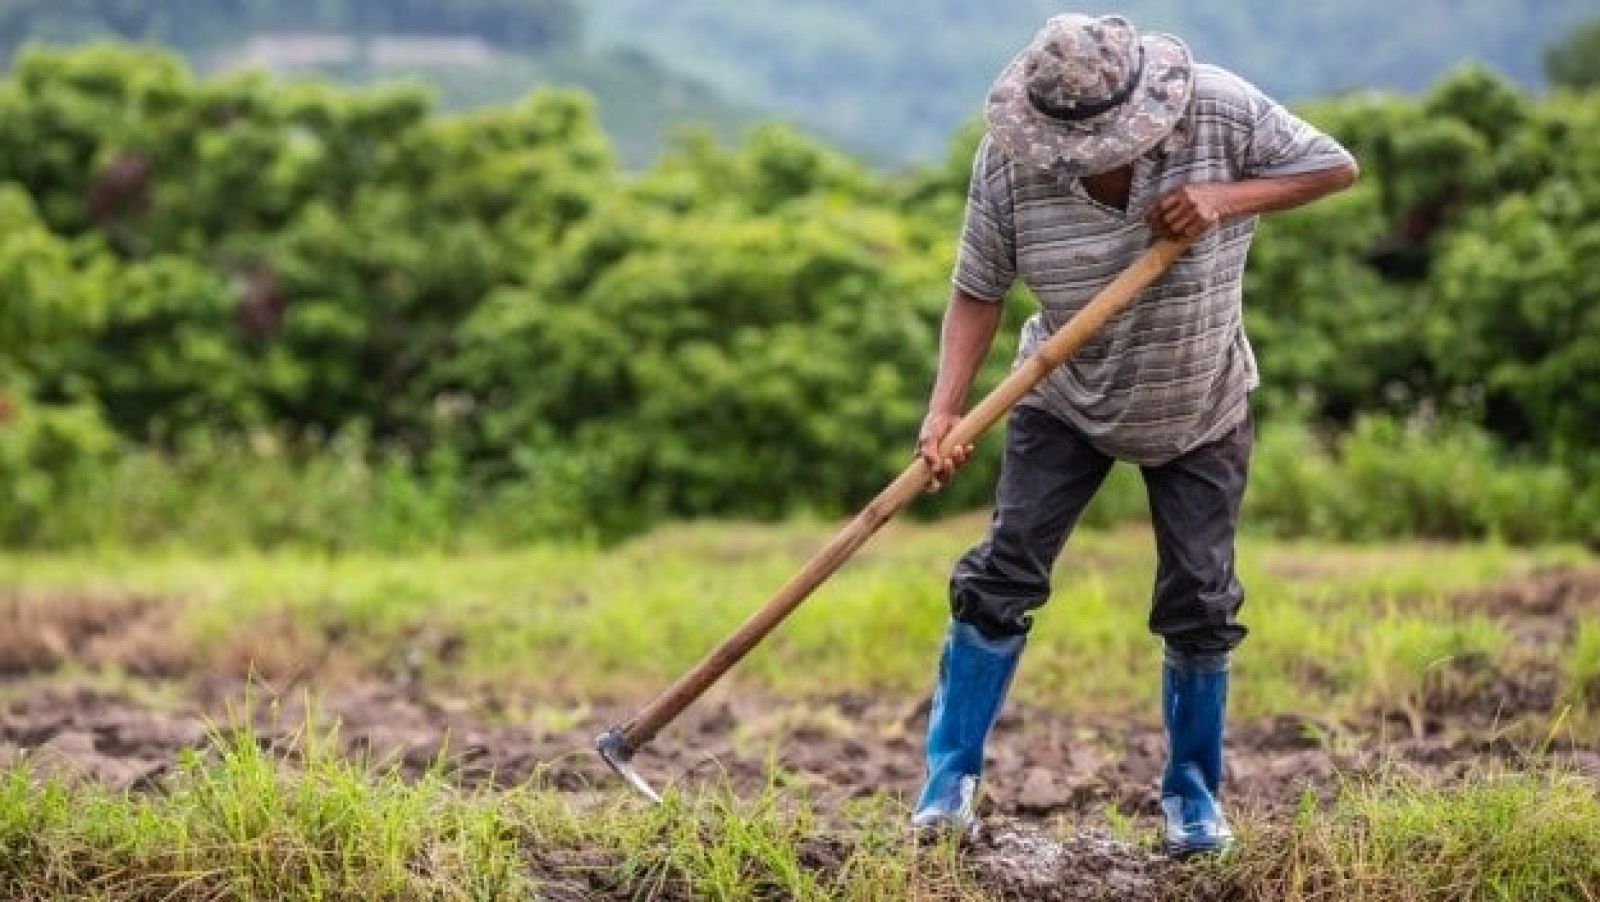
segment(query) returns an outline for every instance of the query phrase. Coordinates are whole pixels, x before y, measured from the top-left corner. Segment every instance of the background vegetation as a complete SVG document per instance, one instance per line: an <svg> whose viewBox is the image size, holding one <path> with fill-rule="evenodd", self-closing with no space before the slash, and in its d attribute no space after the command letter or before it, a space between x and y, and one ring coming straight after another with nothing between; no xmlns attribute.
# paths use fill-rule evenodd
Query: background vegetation
<svg viewBox="0 0 1600 902"><path fill-rule="evenodd" d="M107 48L24 54L0 85L0 410L0 534L11 543L137 542L396 544L636 531L663 517L837 514L863 501L906 462L929 381L974 132L958 137L944 163L889 177L787 127L763 127L734 149L688 136L644 174L625 175L581 95L542 92L514 106L441 117L415 88L352 91L241 75L199 81L170 55ZM1256 527L1293 534L1590 537L1600 499L1591 428L1600 412L1600 284L1585 263L1600 245L1600 152L1594 144L1600 100L1582 92L1533 97L1482 69L1462 68L1419 98L1368 94L1320 103L1307 111L1361 157L1367 176L1353 192L1270 224L1248 274L1248 322L1264 367L1262 448L1252 500ZM929 511L983 504L995 458L992 442L979 468ZM1136 515L1142 503L1125 473L1097 517ZM1020 290L1009 309L1013 326L1032 306ZM1000 348L986 375L996 379L1010 359Z"/></svg>

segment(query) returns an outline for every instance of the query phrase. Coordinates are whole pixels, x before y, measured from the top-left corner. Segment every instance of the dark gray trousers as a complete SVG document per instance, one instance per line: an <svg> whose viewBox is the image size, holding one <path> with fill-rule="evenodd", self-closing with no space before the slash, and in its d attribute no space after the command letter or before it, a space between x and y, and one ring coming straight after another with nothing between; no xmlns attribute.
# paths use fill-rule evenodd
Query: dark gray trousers
<svg viewBox="0 0 1600 902"><path fill-rule="evenodd" d="M1049 599L1051 570L1071 530L1111 468L1114 460L1099 452L1066 423L1039 409L1023 406L1012 411L989 536L960 559L950 580L952 615L993 638L1027 633L1035 610ZM1231 433L1163 465L1143 468L1159 560L1148 627L1164 639L1170 651L1189 657L1226 654L1241 642L1248 630L1235 619L1245 596L1234 569L1234 540L1253 442L1253 427L1249 418Z"/></svg>

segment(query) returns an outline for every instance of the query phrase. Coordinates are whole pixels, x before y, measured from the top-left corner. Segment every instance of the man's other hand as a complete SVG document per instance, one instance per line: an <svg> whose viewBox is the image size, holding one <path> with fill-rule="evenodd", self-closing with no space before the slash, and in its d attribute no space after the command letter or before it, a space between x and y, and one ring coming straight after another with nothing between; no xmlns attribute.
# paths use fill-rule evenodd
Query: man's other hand
<svg viewBox="0 0 1600 902"><path fill-rule="evenodd" d="M946 457L939 451L942 441L961 418L960 413L940 411L930 411L924 421L918 437L918 454L930 469L933 476L927 491L936 493L946 484L958 469L966 463L975 447L969 444L956 448Z"/></svg>
<svg viewBox="0 0 1600 902"><path fill-rule="evenodd" d="M1199 237L1232 214L1228 206L1228 186L1224 184L1192 184L1180 187L1165 194L1149 208L1147 219L1152 228L1165 237L1183 240L1191 240Z"/></svg>

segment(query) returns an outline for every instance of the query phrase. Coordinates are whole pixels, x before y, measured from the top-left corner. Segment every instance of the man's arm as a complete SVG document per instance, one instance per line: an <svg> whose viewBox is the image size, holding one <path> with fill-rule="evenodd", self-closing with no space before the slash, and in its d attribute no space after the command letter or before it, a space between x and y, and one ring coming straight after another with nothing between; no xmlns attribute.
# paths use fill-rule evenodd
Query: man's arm
<svg viewBox="0 0 1600 902"><path fill-rule="evenodd" d="M959 289L955 289L947 306L942 325L938 373L925 419L918 437L918 453L934 472L930 491L937 491L970 456L972 445L955 449L949 457L939 453L939 444L960 419L967 395L997 331L1003 312L1003 303L976 298Z"/></svg>
<svg viewBox="0 0 1600 902"><path fill-rule="evenodd" d="M1187 185L1169 192L1152 205L1146 216L1152 227L1166 236L1183 239L1197 238L1225 219L1261 214L1294 208L1349 187L1358 177L1360 169L1353 163L1332 168L1278 177L1249 179L1230 183L1203 183Z"/></svg>

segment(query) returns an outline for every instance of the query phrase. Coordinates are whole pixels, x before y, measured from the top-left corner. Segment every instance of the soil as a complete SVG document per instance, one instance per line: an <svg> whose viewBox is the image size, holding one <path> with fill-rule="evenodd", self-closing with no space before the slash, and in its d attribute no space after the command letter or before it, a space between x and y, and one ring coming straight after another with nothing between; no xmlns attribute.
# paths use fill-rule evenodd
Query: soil
<svg viewBox="0 0 1600 902"><path fill-rule="evenodd" d="M920 738L926 718L921 706L856 696L836 696L807 700L740 697L694 707L634 760L639 772L662 786L690 789L724 786L744 795L768 786L770 762L777 765L789 791L802 791L824 812L881 792L909 800L921 777ZM585 794L611 791L619 785L591 749L593 736L633 712L620 706L596 707L557 729L488 722L471 713L478 705L408 694L377 683L336 689L318 699L312 720L323 729L338 724L333 740L343 755L414 778L437 766L466 786L514 786L532 781L563 792ZM275 697L261 686L251 689L253 715L240 718L243 685L230 706L157 705L121 692L43 685L16 692L0 709L0 765L26 756L44 771L130 789L155 788L184 749L203 748L247 719L256 741L266 748L291 751L306 719L304 692ZM1110 805L1125 815L1156 815L1156 790L1165 742L1156 725L1096 722L1023 707L1001 718L990 744L986 781L987 813L1029 820L1101 815ZM1228 784L1232 804L1267 812L1294 806L1307 790L1327 798L1343 777L1399 767L1448 780L1486 761L1515 761L1523 754L1516 745L1462 730L1435 736L1382 741L1345 732L1342 726L1287 716L1233 726L1229 733ZM1600 778L1600 752L1571 747L1560 750L1575 766Z"/></svg>
<svg viewBox="0 0 1600 902"><path fill-rule="evenodd" d="M24 759L43 772L135 791L160 791L181 750L207 748L224 724L249 722L257 742L292 758L311 690L318 694L313 722L339 728L333 740L344 754L412 777L437 766L467 786L511 786L533 781L583 800L623 790L591 749L594 735L634 712L618 701L563 706L495 696L458 697L422 690L417 683L346 674L290 678L277 692L158 640L175 615L169 606L147 599L65 601L0 597L0 672L9 680L0 709L0 767ZM1018 704L999 720L991 743L985 802L989 828L966 859L1000 895L1028 899L1156 898L1163 861L1152 852L1078 825L1104 824L1108 808L1153 826L1165 743L1157 725L1080 717ZM1426 693L1420 711L1350 724L1287 716L1229 725L1229 805L1263 815L1292 809L1306 793L1329 799L1343 778L1398 768L1447 782L1489 762L1516 763L1525 749L1495 727L1522 714L1550 714L1559 703L1554 665L1497 668L1491 662L1463 661ZM777 763L786 792L804 793L827 817L845 802L881 793L908 801L917 789L927 700L858 695L779 699L722 690L697 704L635 760L640 772L661 784L687 788L721 785L751 795L769 786L769 764ZM1484 611L1511 624L1530 661L1558 660L1548 645L1569 641L1583 612L1600 610L1600 571L1554 570L1458 599L1462 608ZM70 661L74 667L113 667L128 675L119 691L75 686L58 671ZM1567 742L1554 749L1580 771L1600 781L1600 750ZM849 854L821 839L807 854L821 869ZM626 891L573 885L571 899ZM536 868L570 876L570 863L535 862Z"/></svg>
<svg viewBox="0 0 1600 902"><path fill-rule="evenodd" d="M1523 577L1484 589L1461 594L1453 600L1460 609L1486 613L1511 624L1520 640L1536 644L1564 643L1576 634L1579 619L1600 614L1600 568L1557 566L1535 571Z"/></svg>

